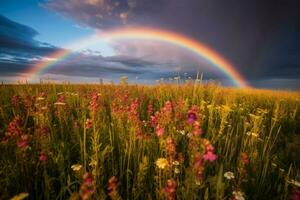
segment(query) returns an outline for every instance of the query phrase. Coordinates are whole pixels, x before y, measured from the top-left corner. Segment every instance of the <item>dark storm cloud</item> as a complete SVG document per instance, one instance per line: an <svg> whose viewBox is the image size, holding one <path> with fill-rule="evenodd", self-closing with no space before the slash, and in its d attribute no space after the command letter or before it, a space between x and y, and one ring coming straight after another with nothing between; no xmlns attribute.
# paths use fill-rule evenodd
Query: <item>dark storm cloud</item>
<svg viewBox="0 0 300 200"><path fill-rule="evenodd" d="M29 56L32 55L39 56L51 53L52 52L58 50L57 48L47 43L42 43L35 40L34 37L39 34L33 29L27 26L12 21L5 17L0 15L0 52L7 52L11 54L15 53L16 54L21 54Z"/></svg>
<svg viewBox="0 0 300 200"><path fill-rule="evenodd" d="M299 69L300 65L299 56L300 52L299 47L300 41L299 37L300 33L300 15L298 11L299 2L296 0L268 0L264 1L258 0L241 1L237 0L228 0L224 1L214 0L187 0L183 1L173 0L125 0L121 1L115 0L67 0L63 1L55 0L49 0L45 6L62 14L75 19L81 23L92 27L102 29L120 26L142 25L146 26L159 27L176 31L205 42L207 44L230 60L244 76L249 79L277 77L286 78L292 77L300 79ZM288 41L284 40L288 37Z"/></svg>
<svg viewBox="0 0 300 200"><path fill-rule="evenodd" d="M33 29L29 27L12 21L3 16L0 15L0 72L1 76L17 76L34 64L44 59L52 59L47 57L49 54L62 49L50 45L50 44L37 41L34 38L38 33ZM151 66L156 66L157 63L131 57L127 56L115 56L105 57L101 56L100 52L89 50L88 49L83 51L72 54L68 59L59 62L49 69L46 73L59 74L71 76L94 77L125 74L138 75L150 72L152 68L148 68Z"/></svg>
<svg viewBox="0 0 300 200"><path fill-rule="evenodd" d="M136 58L122 55L118 55L116 56L111 56L104 58L105 61L112 62L120 63L131 67L141 67L146 66L157 65L157 63L141 59L142 58Z"/></svg>

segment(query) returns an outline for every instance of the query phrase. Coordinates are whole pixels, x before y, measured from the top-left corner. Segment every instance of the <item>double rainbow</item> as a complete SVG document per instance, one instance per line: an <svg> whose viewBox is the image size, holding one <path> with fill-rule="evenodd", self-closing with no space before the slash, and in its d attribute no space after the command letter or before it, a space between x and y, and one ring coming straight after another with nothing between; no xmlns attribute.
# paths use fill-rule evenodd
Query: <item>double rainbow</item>
<svg viewBox="0 0 300 200"><path fill-rule="evenodd" d="M200 57L205 59L210 62L213 66L217 68L225 74L236 86L241 87L250 87L250 86L245 79L226 59L206 45L200 42L177 33L164 30L160 29L148 28L120 28L118 29L114 29L102 32L98 32L94 35L86 39L81 40L71 45L71 49L79 49L96 43L99 39L110 40L140 39L151 40L169 43L183 48L188 50L194 53ZM48 60L38 62L28 69L25 73L29 74L30 78L32 78L40 74L44 71L65 58L73 52L73 50L66 49L68 50L60 50L50 55L46 56L54 59Z"/></svg>

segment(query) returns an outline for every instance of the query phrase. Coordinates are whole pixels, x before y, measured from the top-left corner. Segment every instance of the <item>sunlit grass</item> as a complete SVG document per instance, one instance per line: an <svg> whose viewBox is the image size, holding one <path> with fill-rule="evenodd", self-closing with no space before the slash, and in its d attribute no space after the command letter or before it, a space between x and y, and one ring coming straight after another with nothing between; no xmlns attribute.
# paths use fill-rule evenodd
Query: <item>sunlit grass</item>
<svg viewBox="0 0 300 200"><path fill-rule="evenodd" d="M287 199L299 192L300 140L300 110L300 94L295 92L248 89L223 88L213 84L160 84L155 86L131 85L124 83L120 85L73 85L69 84L11 85L0 85L0 149L1 153L0 160L0 199L8 199L19 194L20 198L41 199L108 199L275 199Z"/></svg>

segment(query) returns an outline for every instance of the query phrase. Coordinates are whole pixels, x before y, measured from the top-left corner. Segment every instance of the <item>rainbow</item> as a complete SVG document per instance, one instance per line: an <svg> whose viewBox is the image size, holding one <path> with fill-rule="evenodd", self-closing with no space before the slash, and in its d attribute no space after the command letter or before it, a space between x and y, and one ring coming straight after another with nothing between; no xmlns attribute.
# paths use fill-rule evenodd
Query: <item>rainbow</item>
<svg viewBox="0 0 300 200"><path fill-rule="evenodd" d="M113 29L105 31L97 31L97 33L91 37L78 41L72 45L71 44L71 49L79 49L87 46L99 41L99 39L110 41L117 40L140 39L151 40L169 43L181 47L190 51L194 53L200 57L205 59L211 63L215 67L221 71L238 87L250 87L250 86L240 73L234 68L232 64L219 54L210 48L206 45L200 42L177 33L161 29L147 28L133 27L135 28L125 28ZM31 78L34 77L53 65L57 62L62 60L71 54L73 51L68 49L64 50L60 50L54 53L46 56L55 59L46 60L38 62L29 68L25 73L30 75Z"/></svg>

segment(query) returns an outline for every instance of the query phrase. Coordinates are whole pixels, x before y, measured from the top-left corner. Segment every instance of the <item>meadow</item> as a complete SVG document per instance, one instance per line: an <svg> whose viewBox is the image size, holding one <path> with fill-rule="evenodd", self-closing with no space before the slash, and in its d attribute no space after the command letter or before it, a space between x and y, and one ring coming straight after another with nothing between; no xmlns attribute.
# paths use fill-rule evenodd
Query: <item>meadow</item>
<svg viewBox="0 0 300 200"><path fill-rule="evenodd" d="M0 199L134 199L165 199L169 200L182 199L229 199L233 200L254 199L300 199L300 93L295 92L252 89L239 89L222 87L212 84L160 84L153 86L123 84L95 84L78 85L66 84L48 84L0 85Z"/></svg>

